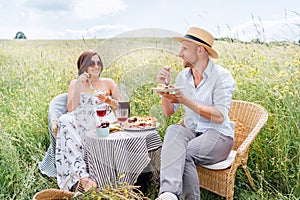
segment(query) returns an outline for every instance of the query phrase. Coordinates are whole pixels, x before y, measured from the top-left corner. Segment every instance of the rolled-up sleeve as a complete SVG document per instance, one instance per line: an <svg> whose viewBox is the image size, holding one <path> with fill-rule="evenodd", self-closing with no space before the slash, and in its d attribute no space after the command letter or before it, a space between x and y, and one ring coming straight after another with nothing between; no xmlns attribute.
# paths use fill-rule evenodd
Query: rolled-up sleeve
<svg viewBox="0 0 300 200"><path fill-rule="evenodd" d="M235 91L235 82L231 74L228 70L223 69L222 72L219 73L220 76L216 79L216 84L213 93L213 105L221 112L223 116L227 116L230 109L230 107L232 99L233 92Z"/></svg>

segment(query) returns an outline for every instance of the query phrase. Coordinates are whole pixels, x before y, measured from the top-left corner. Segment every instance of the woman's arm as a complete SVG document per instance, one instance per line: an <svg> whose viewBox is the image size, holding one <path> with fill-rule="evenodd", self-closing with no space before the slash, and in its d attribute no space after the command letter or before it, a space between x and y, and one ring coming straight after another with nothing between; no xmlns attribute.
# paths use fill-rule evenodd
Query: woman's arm
<svg viewBox="0 0 300 200"><path fill-rule="evenodd" d="M67 108L68 112L71 112L76 109L76 108L79 104L80 100L80 93L82 90L82 84L79 83L79 80L72 80L69 87L68 92L68 97Z"/></svg>
<svg viewBox="0 0 300 200"><path fill-rule="evenodd" d="M110 83L110 90L112 97L111 99L110 97L110 102L111 100L110 104L113 109L117 109L118 107L118 101L120 94L120 92L116 83L111 79L109 79Z"/></svg>
<svg viewBox="0 0 300 200"><path fill-rule="evenodd" d="M82 73L76 80L72 80L69 86L68 93L68 99L67 106L68 112L71 112L75 110L79 104L80 102L80 94L81 92L84 88L84 84L87 83L89 76L87 73Z"/></svg>
<svg viewBox="0 0 300 200"><path fill-rule="evenodd" d="M117 109L118 106L119 92L117 85L112 79L108 78L106 78L104 84L105 82L105 87L108 88L109 92L109 94L103 95L99 95L98 98L101 102L104 102L110 105L113 109ZM104 82L104 79L103 80Z"/></svg>

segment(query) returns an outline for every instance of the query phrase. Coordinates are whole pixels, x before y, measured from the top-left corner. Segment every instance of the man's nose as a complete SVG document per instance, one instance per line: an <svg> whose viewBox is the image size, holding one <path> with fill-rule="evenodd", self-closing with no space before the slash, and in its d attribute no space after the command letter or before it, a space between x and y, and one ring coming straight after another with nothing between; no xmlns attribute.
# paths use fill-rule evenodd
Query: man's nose
<svg viewBox="0 0 300 200"><path fill-rule="evenodd" d="M183 57L183 55L182 51L179 51L179 52L178 56L181 57Z"/></svg>

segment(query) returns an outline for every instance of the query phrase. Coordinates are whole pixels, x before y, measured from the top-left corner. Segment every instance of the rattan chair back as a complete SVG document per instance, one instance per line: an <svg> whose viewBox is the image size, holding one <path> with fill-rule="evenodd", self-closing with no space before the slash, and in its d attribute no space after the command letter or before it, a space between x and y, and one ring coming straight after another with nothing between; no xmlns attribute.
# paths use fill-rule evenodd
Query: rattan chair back
<svg viewBox="0 0 300 200"><path fill-rule="evenodd" d="M233 150L237 150L242 144L249 135L251 135L251 140L246 142L252 142L258 133L261 127L262 128L263 127L267 120L268 116L268 114L266 110L262 107L261 106L251 102L233 100L229 114L229 116L230 120L235 122L235 132L234 145Z"/></svg>

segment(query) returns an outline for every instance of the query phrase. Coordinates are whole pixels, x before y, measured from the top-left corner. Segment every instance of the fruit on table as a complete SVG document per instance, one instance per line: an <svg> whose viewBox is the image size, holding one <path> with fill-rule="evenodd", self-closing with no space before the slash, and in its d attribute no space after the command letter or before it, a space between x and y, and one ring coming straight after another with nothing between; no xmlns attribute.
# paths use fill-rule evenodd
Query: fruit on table
<svg viewBox="0 0 300 200"><path fill-rule="evenodd" d="M105 128L109 127L109 122L101 122L101 124L97 125L97 128Z"/></svg>

